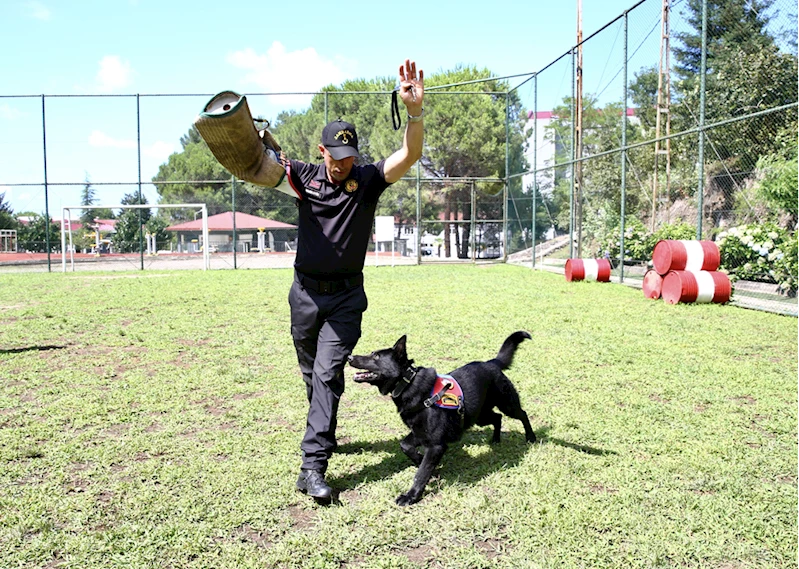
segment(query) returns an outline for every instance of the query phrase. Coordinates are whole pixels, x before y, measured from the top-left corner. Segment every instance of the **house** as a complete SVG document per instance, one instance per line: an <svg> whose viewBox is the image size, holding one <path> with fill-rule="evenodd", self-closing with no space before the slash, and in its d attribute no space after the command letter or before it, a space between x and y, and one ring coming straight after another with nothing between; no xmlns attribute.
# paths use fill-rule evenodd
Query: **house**
<svg viewBox="0 0 799 569"><path fill-rule="evenodd" d="M259 251L263 252L268 251L282 252L291 250L296 240L298 226L239 212L235 212L235 219L233 212L226 212L208 217L209 252L233 252L234 220L237 248L239 252ZM178 252L200 252L202 244L203 219L198 219L166 227L165 231L176 232L178 240Z"/></svg>

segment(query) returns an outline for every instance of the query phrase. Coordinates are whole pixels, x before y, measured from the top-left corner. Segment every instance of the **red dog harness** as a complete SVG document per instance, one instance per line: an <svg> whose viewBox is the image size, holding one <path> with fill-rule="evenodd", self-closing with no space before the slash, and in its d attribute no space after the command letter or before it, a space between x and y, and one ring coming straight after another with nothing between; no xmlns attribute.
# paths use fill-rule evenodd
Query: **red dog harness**
<svg viewBox="0 0 799 569"><path fill-rule="evenodd" d="M456 410L463 415L463 393L461 388L457 381L450 375L437 375L432 391L431 397L424 402L425 406L429 408L433 405L446 409Z"/></svg>

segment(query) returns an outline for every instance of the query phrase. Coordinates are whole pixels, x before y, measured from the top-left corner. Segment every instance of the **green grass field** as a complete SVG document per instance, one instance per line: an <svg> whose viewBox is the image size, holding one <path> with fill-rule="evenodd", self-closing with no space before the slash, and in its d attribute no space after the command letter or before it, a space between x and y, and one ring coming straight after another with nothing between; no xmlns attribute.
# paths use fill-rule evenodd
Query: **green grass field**
<svg viewBox="0 0 799 569"><path fill-rule="evenodd" d="M392 402L370 387L348 381L339 416L339 450L331 461L327 479L340 494L336 504L322 507L294 490L307 403L289 332L288 290L293 274L288 270L144 273L4 274L0 288L0 567L143 568L607 568L702 567L720 569L797 567L797 319L719 305L672 305L645 299L641 291L610 283L566 283L563 276L506 265L428 266L366 269L369 303L358 353L386 347L407 333L409 354L417 363L446 372L471 360L492 358L509 332L527 329L534 339L521 345L509 373L540 441L527 446L520 423L505 419L502 444L489 445L490 428L471 429L446 455L420 504L400 509L393 500L410 486L415 470L397 446L405 431Z"/></svg>

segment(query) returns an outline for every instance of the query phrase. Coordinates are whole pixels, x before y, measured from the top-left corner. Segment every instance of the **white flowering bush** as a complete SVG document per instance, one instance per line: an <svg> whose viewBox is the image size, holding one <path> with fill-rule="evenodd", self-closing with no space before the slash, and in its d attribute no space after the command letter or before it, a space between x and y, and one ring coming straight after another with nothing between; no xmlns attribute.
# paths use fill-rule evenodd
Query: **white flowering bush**
<svg viewBox="0 0 799 569"><path fill-rule="evenodd" d="M721 254L721 266L734 281L738 279L777 283L782 293L795 294L797 289L797 273L799 262L797 258L797 234L791 235L786 231L773 223L765 223L756 225L745 225L731 228L718 234L717 241Z"/></svg>
<svg viewBox="0 0 799 569"><path fill-rule="evenodd" d="M625 249L624 260L626 261L650 263L655 245L662 239L695 239L696 228L683 223L664 225L653 233L649 232L640 220L631 217L626 220L625 227L624 243ZM617 225L608 232L600 241L597 256L613 259L619 259L620 241L620 227Z"/></svg>

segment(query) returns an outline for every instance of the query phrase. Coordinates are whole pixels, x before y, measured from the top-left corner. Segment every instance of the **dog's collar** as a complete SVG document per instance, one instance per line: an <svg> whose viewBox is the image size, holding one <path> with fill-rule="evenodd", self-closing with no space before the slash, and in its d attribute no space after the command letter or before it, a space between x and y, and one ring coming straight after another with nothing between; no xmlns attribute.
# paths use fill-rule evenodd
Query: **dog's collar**
<svg viewBox="0 0 799 569"><path fill-rule="evenodd" d="M392 398L398 397L414 380L419 368L414 367L409 365L407 369L403 373L394 389L391 394Z"/></svg>

